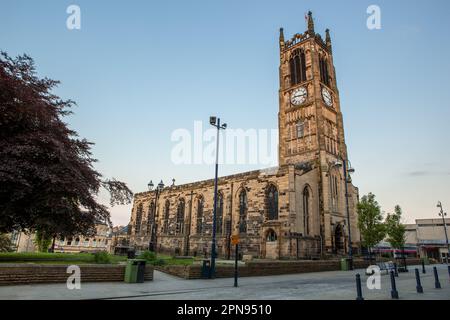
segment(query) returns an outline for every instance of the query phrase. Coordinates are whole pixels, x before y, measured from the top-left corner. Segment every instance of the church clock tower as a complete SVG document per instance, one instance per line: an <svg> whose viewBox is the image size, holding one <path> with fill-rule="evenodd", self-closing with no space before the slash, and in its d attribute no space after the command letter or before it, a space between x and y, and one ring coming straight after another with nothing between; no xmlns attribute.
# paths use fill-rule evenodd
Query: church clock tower
<svg viewBox="0 0 450 320"><path fill-rule="evenodd" d="M279 165L294 164L316 160L323 157L331 159L339 155L346 159L346 148L339 99L339 94L336 84L335 70L333 64L332 49L330 36L328 28L326 32L325 42L314 30L314 24L311 12L307 16L308 30L302 34L295 34L291 40L285 41L282 28L280 31L280 62L279 73L280 79L279 102Z"/></svg>
<svg viewBox="0 0 450 320"><path fill-rule="evenodd" d="M307 30L302 34L296 34L289 40L285 41L283 29L281 27L279 40L280 54L279 79L280 83L279 96L279 166L290 165L301 166L305 164L312 165L317 171L319 214L320 218L320 232L324 239L327 250L339 253L347 252L348 242L348 219L346 198L350 198L351 213L350 220L352 239L353 244L358 235L355 206L358 196L358 190L351 183L349 175L345 180L342 165L344 160L348 166L347 148L345 142L343 122L333 60L331 40L329 30L325 30L325 40L315 31L312 13L308 12L307 19ZM348 196L345 192L347 182Z"/></svg>

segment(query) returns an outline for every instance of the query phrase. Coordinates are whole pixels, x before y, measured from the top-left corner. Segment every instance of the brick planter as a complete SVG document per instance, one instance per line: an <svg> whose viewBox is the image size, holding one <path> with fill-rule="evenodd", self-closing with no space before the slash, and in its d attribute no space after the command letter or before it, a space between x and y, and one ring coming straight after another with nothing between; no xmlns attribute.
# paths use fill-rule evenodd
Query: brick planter
<svg viewBox="0 0 450 320"><path fill-rule="evenodd" d="M245 266L238 266L239 277L258 276L264 276L289 274L315 272L330 271L335 271L340 270L340 260L317 260L313 261L255 261L247 262ZM172 275L186 279L201 279L201 265L190 265L188 266L178 265L172 266L155 266L155 269ZM234 266L230 265L216 265L216 277L219 278L234 277ZM370 265L368 261L360 260L354 260L354 269L366 268ZM408 265L419 264L421 260L417 259L409 259L407 261Z"/></svg>
<svg viewBox="0 0 450 320"><path fill-rule="evenodd" d="M70 264L64 265L21 264L0 264L0 285L14 285L40 283L65 283L71 274L66 272L67 268ZM81 282L107 282L124 281L125 265L99 265L82 264L79 265L81 272ZM145 280L148 281L153 280L153 266L147 265L145 273Z"/></svg>

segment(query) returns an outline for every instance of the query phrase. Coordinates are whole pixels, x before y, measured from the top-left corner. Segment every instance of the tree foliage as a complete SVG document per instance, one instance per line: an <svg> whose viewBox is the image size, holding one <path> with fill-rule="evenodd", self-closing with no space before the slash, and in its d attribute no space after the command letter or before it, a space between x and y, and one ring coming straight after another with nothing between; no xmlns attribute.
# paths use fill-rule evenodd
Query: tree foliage
<svg viewBox="0 0 450 320"><path fill-rule="evenodd" d="M380 207L378 203L375 199L375 195L371 193L367 194L369 195L364 195L361 199L357 206L358 218L358 226L360 230L362 238L362 244L366 247L370 249L380 242L384 238L385 234L385 228L383 223L383 219Z"/></svg>
<svg viewBox="0 0 450 320"><path fill-rule="evenodd" d="M5 234L0 234L0 252L11 252L12 250L12 245L13 245L9 236Z"/></svg>
<svg viewBox="0 0 450 320"><path fill-rule="evenodd" d="M385 221L387 236L388 236L387 240L393 248L400 249L404 247L406 239L406 226L401 223L402 213L401 207L398 205L396 205L393 213L388 214Z"/></svg>
<svg viewBox="0 0 450 320"><path fill-rule="evenodd" d="M28 54L12 58L2 51L0 57L0 232L9 232L13 230L40 230L52 235L93 234L95 223L101 221L110 223L110 215L107 207L97 202L96 198L101 187L105 187L111 193L111 205L131 203L132 193L124 183L113 179L104 181L101 174L93 168L96 160L92 158L91 150L92 142L78 138L78 133L70 129L62 118L71 113L70 108L76 104L70 100L63 100L51 91L60 82L45 78L37 77L33 60Z"/></svg>

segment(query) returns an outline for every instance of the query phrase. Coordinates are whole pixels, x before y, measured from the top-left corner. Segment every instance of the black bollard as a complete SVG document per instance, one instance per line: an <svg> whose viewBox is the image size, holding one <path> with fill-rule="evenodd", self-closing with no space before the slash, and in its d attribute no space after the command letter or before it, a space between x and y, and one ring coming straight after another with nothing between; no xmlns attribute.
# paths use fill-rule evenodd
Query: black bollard
<svg viewBox="0 0 450 320"><path fill-rule="evenodd" d="M362 295L361 281L360 274L356 274L356 284L357 292L357 296L356 300L364 300L363 296Z"/></svg>
<svg viewBox="0 0 450 320"><path fill-rule="evenodd" d="M423 287L422 287L420 278L419 269L417 268L415 269L416 283L416 287L417 293L423 293Z"/></svg>
<svg viewBox="0 0 450 320"><path fill-rule="evenodd" d="M437 289L441 289L441 283L440 285L438 274L437 269L434 265L433 269L435 281L435 288Z"/></svg>
<svg viewBox="0 0 450 320"><path fill-rule="evenodd" d="M396 286L394 273L392 270L390 274L391 284L391 298L394 299L399 299L398 290L397 292Z"/></svg>
<svg viewBox="0 0 450 320"><path fill-rule="evenodd" d="M395 277L396 277L400 276L398 274L398 268L397 263L394 263L394 267Z"/></svg>
<svg viewBox="0 0 450 320"><path fill-rule="evenodd" d="M450 282L450 264L448 267L449 280Z"/></svg>
<svg viewBox="0 0 450 320"><path fill-rule="evenodd" d="M422 273L425 274L426 272L424 259L422 259Z"/></svg>

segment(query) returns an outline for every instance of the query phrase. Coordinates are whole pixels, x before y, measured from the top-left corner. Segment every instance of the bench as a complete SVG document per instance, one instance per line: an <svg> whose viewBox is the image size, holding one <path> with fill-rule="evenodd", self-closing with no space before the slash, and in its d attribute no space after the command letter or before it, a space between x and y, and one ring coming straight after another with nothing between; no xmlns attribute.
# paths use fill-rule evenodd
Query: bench
<svg viewBox="0 0 450 320"><path fill-rule="evenodd" d="M386 263L384 262L379 262L376 264L379 268L381 273L389 274L391 271L395 270L395 267L393 262L390 261ZM372 272L370 275L371 275L374 273ZM366 274L369 274L367 271Z"/></svg>

